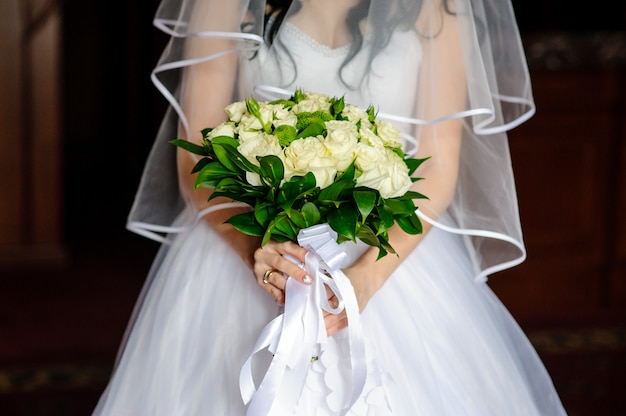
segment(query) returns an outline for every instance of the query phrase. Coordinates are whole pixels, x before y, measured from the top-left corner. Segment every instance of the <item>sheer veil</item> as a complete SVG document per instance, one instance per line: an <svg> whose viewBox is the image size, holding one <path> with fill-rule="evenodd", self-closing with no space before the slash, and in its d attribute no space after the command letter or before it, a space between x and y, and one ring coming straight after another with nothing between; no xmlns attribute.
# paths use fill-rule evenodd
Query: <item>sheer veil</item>
<svg viewBox="0 0 626 416"><path fill-rule="evenodd" d="M444 217L442 209L422 203L419 212L422 218L447 231L463 235L475 265L475 277L480 280L492 273L520 263L525 257L514 182L506 133L532 116L535 110L526 62L510 0L367 0L355 2L356 36L348 47L353 58L343 60L337 75L343 91L318 91L335 95L346 95L347 101L366 106L373 103L379 110L379 116L395 123L419 144L421 129L434 128L450 119L463 120L463 131L459 172L455 193ZM293 80L300 68L296 62L302 62L299 51L289 50L287 30L295 30L289 22L305 0L292 1L276 34L269 29L277 19L265 17L266 2L262 0L162 0L154 20L155 26L172 37L153 72L153 82L170 104L146 166L128 222L128 229L165 243L170 236L192 225L192 221L177 220L186 203L178 188L175 147L167 142L181 135L188 138L199 138L198 127L189 122L204 110L185 106L185 72L208 61L235 59L237 63L230 96L223 98L224 104L253 95L260 99L279 97L305 85L294 85ZM412 56L413 68L409 62L394 80L397 93L386 94L394 99L379 101L370 81L393 66L404 66L392 60L395 56L405 60ZM212 94L224 88L217 79L202 85L202 94ZM410 33L418 45L414 48L402 41L393 41L394 33ZM443 41L442 28L448 24L454 24L454 48L450 48L450 40ZM450 63L460 65L464 72L464 83L450 77ZM460 90L464 91L464 100L448 100Z"/></svg>

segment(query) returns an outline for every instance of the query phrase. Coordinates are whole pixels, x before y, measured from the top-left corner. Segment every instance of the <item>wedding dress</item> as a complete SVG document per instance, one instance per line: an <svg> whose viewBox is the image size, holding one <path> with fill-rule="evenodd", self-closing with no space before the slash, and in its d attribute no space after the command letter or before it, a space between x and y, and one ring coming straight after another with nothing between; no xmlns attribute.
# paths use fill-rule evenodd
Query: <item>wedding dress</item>
<svg viewBox="0 0 626 416"><path fill-rule="evenodd" d="M363 392L351 409L345 409L350 381L346 330L332 337L316 361L311 362L303 391L296 399L295 415L469 415L559 415L565 413L547 372L527 338L484 281L476 281L476 266L466 238L434 226L417 248L411 253L370 301L361 315L366 350L367 376ZM263 326L275 317L279 307L259 288L251 271L203 220L185 228L197 218L196 210L187 204L173 225L182 231L170 237L158 257L140 301L115 372L96 409L97 415L244 415L246 411L239 389L239 372ZM283 81L276 79L277 72L266 49L259 51L260 73L250 74L256 85L277 85L289 91L296 87L332 95L344 89L336 70L348 52L347 47L330 48L315 41L295 25L287 22L279 38L299 65L293 74L282 72ZM384 52L372 63L374 75L368 81L368 87L346 92L346 101L361 105L378 104L382 113L407 115L414 107L401 91L415 88L408 74L419 70L423 53L414 31L395 31L389 45L402 45ZM255 362L255 378L258 383L272 357L269 351ZM346 243L350 263L365 249L362 244ZM346 74L347 79L364 64L357 55ZM454 217L445 212L437 221L454 228Z"/></svg>

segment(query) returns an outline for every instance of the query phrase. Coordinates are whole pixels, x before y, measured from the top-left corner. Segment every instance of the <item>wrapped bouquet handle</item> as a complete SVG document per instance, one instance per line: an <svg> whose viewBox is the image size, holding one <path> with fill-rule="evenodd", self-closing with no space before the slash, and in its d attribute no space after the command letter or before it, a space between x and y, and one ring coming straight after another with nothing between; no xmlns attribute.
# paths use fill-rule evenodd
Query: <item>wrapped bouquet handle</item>
<svg viewBox="0 0 626 416"><path fill-rule="evenodd" d="M243 400L248 406L247 415L261 415L270 414L277 415L292 414L298 402L310 367L311 359L327 342L327 337L322 310L339 315L345 308L348 321L349 343L352 378L351 395L347 410L356 402L364 387L367 369L366 365L364 341L360 319L359 308L352 285L347 277L338 267L347 255L335 240L334 231L326 224L320 224L301 230L298 235L298 243L309 251L306 256L305 268L314 278L314 282L310 287L290 278L286 282L285 311L265 326L240 372L240 388ZM274 356L263 379L257 388L252 377L252 358L267 347ZM334 308L329 305L324 285L328 286L338 299L338 305Z"/></svg>

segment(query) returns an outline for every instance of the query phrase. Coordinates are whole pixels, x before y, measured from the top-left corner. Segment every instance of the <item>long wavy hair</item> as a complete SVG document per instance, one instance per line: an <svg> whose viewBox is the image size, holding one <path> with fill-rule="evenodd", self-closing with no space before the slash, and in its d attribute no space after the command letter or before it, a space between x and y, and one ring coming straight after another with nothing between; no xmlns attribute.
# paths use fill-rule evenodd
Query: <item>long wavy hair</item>
<svg viewBox="0 0 626 416"><path fill-rule="evenodd" d="M388 44L394 31L398 29L406 30L414 28L422 7L423 0L398 0L376 1L373 6L370 0L361 0L350 9L346 21L346 25L352 39L349 51L339 69L339 77L346 87L351 88L356 87L348 85L343 76L343 70L361 50L363 45L364 35L361 29L361 23L368 15L372 11L376 19L373 23L373 31L371 35L371 47L368 58L368 68L374 59ZM301 9L300 0L267 0L265 12L265 37L268 44L273 44L280 28L288 12L295 13ZM454 14L449 5L449 0L443 0L443 12L450 14ZM426 37L436 37L438 33L433 34L420 34ZM295 61L288 55L293 64L295 69ZM370 10L374 6L376 10Z"/></svg>

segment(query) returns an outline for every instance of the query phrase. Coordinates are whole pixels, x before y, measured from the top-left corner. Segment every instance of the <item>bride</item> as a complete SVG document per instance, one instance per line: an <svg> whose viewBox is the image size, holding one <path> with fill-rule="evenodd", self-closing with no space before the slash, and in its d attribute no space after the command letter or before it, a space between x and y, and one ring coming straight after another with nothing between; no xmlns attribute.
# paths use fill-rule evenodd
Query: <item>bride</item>
<svg viewBox="0 0 626 416"><path fill-rule="evenodd" d="M240 395L239 373L263 327L274 318L285 301L286 276L308 286L315 277L285 258L286 254L304 262L306 250L294 243L271 242L260 249L260 240L241 234L223 221L246 209L215 198L208 204L209 189L193 190L193 157L167 143L177 136L200 143L200 130L224 121L223 107L252 95L264 100L287 97L297 88L345 98L348 103L378 108L378 117L392 122L404 132L406 153L431 159L419 167L414 189L430 198L417 201L425 233L413 237L395 228L388 234L397 254L377 260L377 250L360 243L342 245L349 255L342 268L352 285L360 310L367 371L364 387L356 400L351 400L350 343L346 313L323 313L329 341L309 365L301 385L277 385L277 404L267 414L324 415L565 415L548 374L521 329L485 283L488 275L520 263L525 258L506 132L532 116L534 109L527 69L509 0L312 0L274 1L162 0L154 24L173 37L153 73L153 81L171 104L149 158L129 220L128 228L163 243L133 314L112 377L94 412L101 415L252 415ZM255 361L252 372L258 384L273 356L267 352Z"/></svg>

